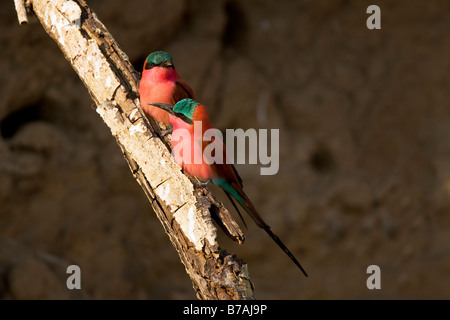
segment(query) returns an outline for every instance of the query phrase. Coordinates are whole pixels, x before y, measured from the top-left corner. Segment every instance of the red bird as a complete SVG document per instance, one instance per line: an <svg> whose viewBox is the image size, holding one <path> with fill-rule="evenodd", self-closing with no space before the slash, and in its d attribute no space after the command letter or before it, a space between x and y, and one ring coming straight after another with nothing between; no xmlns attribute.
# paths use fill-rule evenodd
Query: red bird
<svg viewBox="0 0 450 320"><path fill-rule="evenodd" d="M172 139L173 152L175 160L185 171L203 181L211 181L216 185L223 189L237 211L241 215L233 200L234 198L240 205L251 217L259 227L265 230L269 235L289 257L303 273L306 277L307 274L299 262L290 251L277 236L271 230L270 226L266 224L252 203L243 190L243 186L242 181L234 167L227 160L225 145L220 141L222 153L219 161L216 161L216 154L212 155L212 150L209 155L204 151L214 143L219 143L212 137L210 141L204 139L205 131L213 128L210 122L208 114L205 107L199 103L191 99L183 99L173 106L159 103L151 103L151 105L165 110L170 116L170 121L173 126ZM197 126L201 124L201 131Z"/></svg>
<svg viewBox="0 0 450 320"><path fill-rule="evenodd" d="M193 90L179 75L175 69L172 58L167 52L161 51L157 51L150 54L145 61L139 87L141 106L145 112L158 121L164 123L167 127L171 126L169 115L167 112L159 108L149 105L149 103L160 103L173 105L180 100L187 98L196 99Z"/></svg>

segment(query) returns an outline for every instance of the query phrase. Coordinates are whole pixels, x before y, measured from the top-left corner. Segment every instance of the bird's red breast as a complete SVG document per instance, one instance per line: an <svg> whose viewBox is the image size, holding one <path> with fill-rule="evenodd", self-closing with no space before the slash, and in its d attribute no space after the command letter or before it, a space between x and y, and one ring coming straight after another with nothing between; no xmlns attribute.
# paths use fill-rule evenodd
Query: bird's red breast
<svg viewBox="0 0 450 320"><path fill-rule="evenodd" d="M169 115L165 110L148 105L148 103L161 103L173 105L180 100L186 98L193 98L194 94L192 89L178 74L174 68L153 67L153 68L147 70L143 70L141 80L139 85L140 99L141 106L144 111L158 121L163 123L167 126L171 125Z"/></svg>
<svg viewBox="0 0 450 320"><path fill-rule="evenodd" d="M214 138L210 141L203 141L204 133L209 129L213 129L206 109L203 105L198 105L195 110L192 118L194 123L191 125L185 122L181 119L175 116L170 116L170 121L173 126L172 139L172 145L175 161L180 165L190 174L204 180L216 178L219 174L216 168L217 164L210 164L206 162L203 156L206 147L213 142L218 143ZM226 148L222 141L220 141L223 147L223 162L226 162Z"/></svg>

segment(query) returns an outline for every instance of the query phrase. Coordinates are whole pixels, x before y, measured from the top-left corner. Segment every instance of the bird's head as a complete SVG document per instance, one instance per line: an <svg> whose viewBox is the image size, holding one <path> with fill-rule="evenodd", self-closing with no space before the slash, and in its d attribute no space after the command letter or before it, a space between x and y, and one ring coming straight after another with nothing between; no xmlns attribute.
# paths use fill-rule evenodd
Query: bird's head
<svg viewBox="0 0 450 320"><path fill-rule="evenodd" d="M200 103L192 99L184 99L177 102L173 107L169 105L160 103L150 103L148 104L162 109L168 112L168 113L181 119L185 122L191 125L193 124L193 118L194 112L196 108Z"/></svg>
<svg viewBox="0 0 450 320"><path fill-rule="evenodd" d="M173 62L172 58L167 52L161 51L155 51L150 54L147 58L144 64L144 70L146 70L150 69L154 67L169 68L175 68Z"/></svg>

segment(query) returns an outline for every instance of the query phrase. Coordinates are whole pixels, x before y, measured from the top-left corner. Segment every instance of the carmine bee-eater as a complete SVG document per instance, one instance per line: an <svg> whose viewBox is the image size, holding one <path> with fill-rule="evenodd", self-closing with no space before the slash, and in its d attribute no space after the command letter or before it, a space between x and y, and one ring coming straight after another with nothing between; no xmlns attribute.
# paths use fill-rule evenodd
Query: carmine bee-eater
<svg viewBox="0 0 450 320"><path fill-rule="evenodd" d="M180 100L187 98L196 99L193 90L179 75L175 69L172 58L167 52L161 51L157 51L150 54L145 61L139 87L141 108L148 114L158 121L163 123L167 126L171 126L168 113L160 108L153 107L148 103L155 102L173 105Z"/></svg>
<svg viewBox="0 0 450 320"><path fill-rule="evenodd" d="M218 162L205 161L203 154L207 146L212 143L218 143L213 138L206 142L203 138L205 131L213 128L210 122L208 113L203 105L191 99L183 99L172 106L167 104L157 103L149 103L153 106L160 108L170 114L170 122L173 126L172 141L172 147L183 152L174 152L175 161L186 171L191 175L196 177L203 181L211 181L216 185L223 189L240 215L239 211L232 198L234 198L240 205L251 217L259 227L265 230L269 235L307 277L307 274L299 262L278 237L271 230L270 226L265 223L246 194L244 193L242 181L233 165L226 161L226 148L222 141L219 141L223 147L219 149L223 150L222 161ZM183 139L176 139L177 130L183 131L189 134L178 134ZM201 130L195 128L200 122ZM201 152L200 156L194 153Z"/></svg>

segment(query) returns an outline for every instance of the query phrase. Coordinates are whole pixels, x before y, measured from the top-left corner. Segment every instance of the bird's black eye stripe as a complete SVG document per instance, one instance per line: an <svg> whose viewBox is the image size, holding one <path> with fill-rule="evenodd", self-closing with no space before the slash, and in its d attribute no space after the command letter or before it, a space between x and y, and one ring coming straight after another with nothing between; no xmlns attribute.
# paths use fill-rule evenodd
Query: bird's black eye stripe
<svg viewBox="0 0 450 320"><path fill-rule="evenodd" d="M156 66L156 64L154 63L146 63L145 66L145 70L151 69L152 68Z"/></svg>
<svg viewBox="0 0 450 320"><path fill-rule="evenodd" d="M181 119L185 122L191 125L193 125L193 120L188 117L185 114L181 113L174 113L175 115L176 116Z"/></svg>

